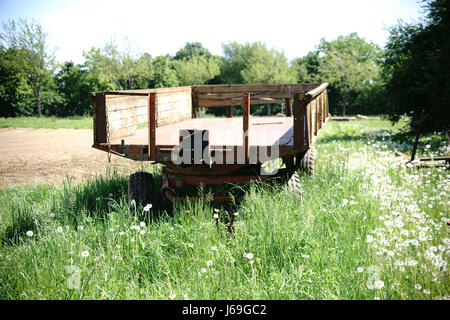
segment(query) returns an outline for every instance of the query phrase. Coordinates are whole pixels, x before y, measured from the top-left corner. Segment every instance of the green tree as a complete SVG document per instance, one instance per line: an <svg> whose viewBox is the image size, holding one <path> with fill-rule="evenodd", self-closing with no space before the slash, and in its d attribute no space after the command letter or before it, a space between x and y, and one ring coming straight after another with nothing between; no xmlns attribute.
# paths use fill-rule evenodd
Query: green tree
<svg viewBox="0 0 450 320"><path fill-rule="evenodd" d="M20 70L20 73L25 76L27 84L32 90L35 99L36 113L40 118L42 115L42 93L46 86L52 86L51 76L53 68L53 54L48 51L46 43L47 34L43 30L40 24L35 22L28 23L26 20L20 20L17 22L10 20L2 24L3 29L0 35L0 42L3 49L16 49L14 56L17 58L14 62L17 70ZM50 100L54 99L58 99L54 92L47 91L45 94Z"/></svg>
<svg viewBox="0 0 450 320"><path fill-rule="evenodd" d="M122 90L121 80L122 68L122 57L114 41L110 41L109 43L105 44L103 48L91 48L88 52L84 52L83 55L85 59L84 65L92 72L97 76L108 81L109 83L113 85L116 90Z"/></svg>
<svg viewBox="0 0 450 320"><path fill-rule="evenodd" d="M19 103L27 98L23 94L27 87L26 78L17 62L20 59L19 50L15 48L8 48L0 47L0 117L8 117L15 116L21 113L19 109Z"/></svg>
<svg viewBox="0 0 450 320"><path fill-rule="evenodd" d="M205 56L194 56L189 59L184 59L175 63L175 66L180 85L184 86L191 85L200 85L204 84L209 80L220 74L220 69L219 65L213 57L208 58Z"/></svg>
<svg viewBox="0 0 450 320"><path fill-rule="evenodd" d="M154 59L152 64L153 72L153 76L150 82L150 87L155 88L172 87L179 86L179 83L175 69L174 63L173 62L168 55L164 56L159 56Z"/></svg>
<svg viewBox="0 0 450 320"><path fill-rule="evenodd" d="M380 74L380 68L377 62L381 54L381 50L377 45L367 42L355 33L352 33L346 36L340 36L336 39L330 42L322 39L319 45L319 49L323 56L319 68L320 78L324 81L329 82L331 86L331 93L335 95L335 101L341 105L342 109L342 115L345 116L347 107L352 100L356 98L363 89L379 80Z"/></svg>
<svg viewBox="0 0 450 320"><path fill-rule="evenodd" d="M319 70L322 60L319 56L319 51L315 51L313 52L309 52L306 56L301 58L297 58L292 61L292 67L298 82L301 83L320 82L320 77Z"/></svg>
<svg viewBox="0 0 450 320"><path fill-rule="evenodd" d="M386 93L389 97L391 112L390 116L393 121L398 121L403 114L408 114L412 119L412 128L419 119L423 109L427 116L422 130L430 132L450 129L450 63L449 59L450 53L450 17L448 0L436 0L434 1L425 1L426 17L420 24L408 24L401 22L397 25L390 28L390 34L386 48L386 52L384 56L383 75L386 81Z"/></svg>
<svg viewBox="0 0 450 320"><path fill-rule="evenodd" d="M295 76L292 69L289 67L288 62L284 54L273 50L269 50L264 46L258 46L253 51L247 62L246 67L240 72L244 83L291 83L296 81Z"/></svg>
<svg viewBox="0 0 450 320"><path fill-rule="evenodd" d="M240 44L236 42L223 45L224 58L221 62L221 83L287 83L295 81L295 76L286 59L283 53L278 52L273 49L269 50L265 45L259 42Z"/></svg>
<svg viewBox="0 0 450 320"><path fill-rule="evenodd" d="M64 103L61 104L53 110L53 114L58 116L89 115L92 113L91 103L89 99L89 92L114 90L114 86L109 82L107 78L102 78L102 75L96 75L92 72L89 72L84 65L76 65L72 62L66 62L61 67L60 71L55 76L57 86L59 91L64 97Z"/></svg>
<svg viewBox="0 0 450 320"><path fill-rule="evenodd" d="M193 42L189 43L190 42L186 43L184 47L177 51L176 55L174 57L175 60L184 60L184 59L188 60L194 57L201 56L202 56L206 58L211 58L212 56L208 49L204 48L202 44L198 42Z"/></svg>

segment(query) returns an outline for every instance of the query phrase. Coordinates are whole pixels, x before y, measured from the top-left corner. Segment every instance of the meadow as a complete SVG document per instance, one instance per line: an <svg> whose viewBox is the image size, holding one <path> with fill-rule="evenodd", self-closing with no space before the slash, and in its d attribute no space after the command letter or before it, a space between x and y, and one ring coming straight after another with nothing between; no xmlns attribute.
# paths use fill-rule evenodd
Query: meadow
<svg viewBox="0 0 450 320"><path fill-rule="evenodd" d="M139 207L135 216L131 215L127 198L127 177L112 173L77 184L67 182L62 188L49 185L8 188L0 191L0 299L448 299L450 286L448 266L450 243L449 231L450 175L444 167L418 169L395 155L396 150L410 155L413 137L404 130L405 121L393 126L386 120L366 120L347 122L328 122L317 143L317 174L314 178L301 173L303 197L300 201L282 187L256 183L250 184L242 202L226 207L199 201L177 206L170 212L160 210L156 201L148 212ZM436 134L420 139L419 156L449 154L448 136ZM236 218L232 234L226 231L226 222L232 214ZM145 169L157 175L160 169L156 166Z"/></svg>

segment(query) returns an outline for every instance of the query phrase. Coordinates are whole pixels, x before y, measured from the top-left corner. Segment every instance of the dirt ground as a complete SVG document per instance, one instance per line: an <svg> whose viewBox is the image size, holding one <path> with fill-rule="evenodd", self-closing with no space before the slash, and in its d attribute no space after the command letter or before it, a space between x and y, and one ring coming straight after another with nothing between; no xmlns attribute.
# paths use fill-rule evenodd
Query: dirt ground
<svg viewBox="0 0 450 320"><path fill-rule="evenodd" d="M117 156L111 155L111 164L108 163L107 153L98 150L91 147L93 142L93 131L89 129L60 129L0 128L0 189L6 188L17 185L33 185L47 183L60 185L67 177L74 181L80 181L91 177L96 174L105 174L110 170L116 169L120 174L128 174L135 171L141 167L142 163L133 161Z"/></svg>

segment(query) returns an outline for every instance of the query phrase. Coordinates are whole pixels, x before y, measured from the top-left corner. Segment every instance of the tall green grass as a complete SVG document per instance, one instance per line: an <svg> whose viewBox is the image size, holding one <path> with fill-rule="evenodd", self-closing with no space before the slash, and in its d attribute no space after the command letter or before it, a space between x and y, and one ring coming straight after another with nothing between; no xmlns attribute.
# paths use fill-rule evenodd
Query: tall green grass
<svg viewBox="0 0 450 320"><path fill-rule="evenodd" d="M42 128L57 129L61 128L70 129L93 129L93 121L92 117L85 117L75 116L62 118L53 116L49 117L24 117L4 118L0 118L0 128Z"/></svg>
<svg viewBox="0 0 450 320"><path fill-rule="evenodd" d="M302 175L303 197L300 201L282 187L256 183L250 185L241 203L225 207L198 201L183 204L168 212L156 203L147 215L140 207L135 217L126 200L127 179L114 174L75 185L68 183L61 188L47 186L14 188L0 191L0 298L7 299L303 299L422 299L447 298L450 285L447 268L449 245L447 221L449 204L448 194L450 183L448 172L439 168L417 170L394 158L395 150L408 151L400 126L392 127L385 121L363 121L348 123L328 123L318 143L318 171L315 178ZM447 146L444 137L438 135L421 140L421 154L442 154ZM226 225L233 213L237 213L231 234L227 231ZM26 235L27 231L33 231L32 237Z"/></svg>

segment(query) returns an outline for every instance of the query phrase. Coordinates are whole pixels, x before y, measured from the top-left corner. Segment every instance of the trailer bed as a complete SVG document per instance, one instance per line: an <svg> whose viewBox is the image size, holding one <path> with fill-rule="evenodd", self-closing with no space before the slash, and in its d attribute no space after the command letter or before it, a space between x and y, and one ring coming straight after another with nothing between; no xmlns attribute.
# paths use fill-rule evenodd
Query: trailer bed
<svg viewBox="0 0 450 320"><path fill-rule="evenodd" d="M234 85L212 85L151 89L99 92L91 93L94 112L94 148L135 160L161 163L173 172L211 176L226 174L243 169L261 165L271 157L278 157L291 164L293 158L301 158L314 144L323 126L330 118L328 103L327 83L300 83L296 84L256 84ZM200 162L192 164L189 157L181 165L173 161L180 155L184 147L189 154L198 147L181 146L186 137L198 136L200 132L206 145L200 147L210 153L210 157L205 156ZM251 114L251 105L280 105L284 116L256 116ZM227 117L205 118L198 117L203 109L225 107ZM241 110L243 116L233 117L233 107Z"/></svg>
<svg viewBox="0 0 450 320"><path fill-rule="evenodd" d="M179 134L180 130L187 129L208 130L209 134L209 143L213 146L234 146L243 144L242 121L242 117L226 118L196 118L181 121L156 128L156 145L177 145L179 142ZM275 117L249 117L249 146L270 146L277 143L281 146L293 146L293 117ZM124 144L140 145L144 145L148 143L148 128L139 128L135 134L127 137L112 139L111 144L121 144L123 139Z"/></svg>

